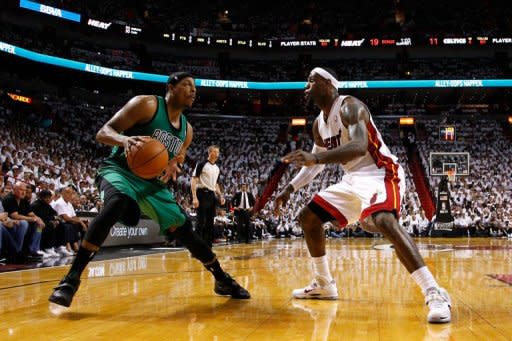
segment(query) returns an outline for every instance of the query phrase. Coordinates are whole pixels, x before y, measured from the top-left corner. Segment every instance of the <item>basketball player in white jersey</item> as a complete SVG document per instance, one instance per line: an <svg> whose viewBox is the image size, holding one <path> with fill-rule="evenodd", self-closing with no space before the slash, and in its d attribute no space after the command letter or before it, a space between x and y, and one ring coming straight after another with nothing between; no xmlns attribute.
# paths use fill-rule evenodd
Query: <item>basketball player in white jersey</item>
<svg viewBox="0 0 512 341"><path fill-rule="evenodd" d="M366 105L354 97L338 95L338 83L335 73L331 70L317 67L310 72L305 92L308 101L312 100L322 110L313 125L314 144L311 153L299 150L290 153L283 157L284 162L302 166L299 172L276 198L276 214L289 199L290 194L312 181L324 168L326 163L340 163L344 170L344 175L341 182L330 186L316 194L308 205L301 210L299 217L309 251L314 261L315 276L311 284L304 288L293 290L294 298L338 299L337 285L330 273L325 250L325 234L321 225L328 221L338 220L340 228L359 220L366 230L382 233L394 246L397 256L423 291L429 310L428 321L432 323L445 323L451 321L451 300L446 290L440 287L425 264L415 244L406 231L399 226L397 217L400 212L400 203L405 191L405 182L404 171L383 141Z"/></svg>

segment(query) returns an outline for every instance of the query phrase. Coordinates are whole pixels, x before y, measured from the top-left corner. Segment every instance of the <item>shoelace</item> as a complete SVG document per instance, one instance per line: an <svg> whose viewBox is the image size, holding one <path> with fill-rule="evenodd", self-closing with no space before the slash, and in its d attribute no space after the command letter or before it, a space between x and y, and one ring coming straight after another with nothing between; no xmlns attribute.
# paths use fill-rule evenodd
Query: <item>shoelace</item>
<svg viewBox="0 0 512 341"><path fill-rule="evenodd" d="M311 290L319 287L319 284L316 279L312 281L308 288L305 289L311 289Z"/></svg>
<svg viewBox="0 0 512 341"><path fill-rule="evenodd" d="M437 290L433 290L428 293L427 298L426 300L429 307L433 309L439 309L444 307L444 306L447 302Z"/></svg>

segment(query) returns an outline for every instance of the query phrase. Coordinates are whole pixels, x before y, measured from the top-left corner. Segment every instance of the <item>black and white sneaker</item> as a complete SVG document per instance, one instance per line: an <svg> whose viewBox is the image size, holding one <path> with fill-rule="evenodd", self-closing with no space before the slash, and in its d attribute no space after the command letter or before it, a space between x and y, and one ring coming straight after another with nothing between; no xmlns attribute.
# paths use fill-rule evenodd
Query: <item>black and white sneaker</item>
<svg viewBox="0 0 512 341"><path fill-rule="evenodd" d="M315 278L309 285L303 288L295 289L292 292L292 297L300 299L315 299L334 300L338 299L338 292L335 280L328 281L324 279L322 285L318 278Z"/></svg>
<svg viewBox="0 0 512 341"><path fill-rule="evenodd" d="M429 323L447 323L451 321L451 300L449 295L444 288L439 288L433 287L426 290L425 301L430 311L429 311L427 319Z"/></svg>

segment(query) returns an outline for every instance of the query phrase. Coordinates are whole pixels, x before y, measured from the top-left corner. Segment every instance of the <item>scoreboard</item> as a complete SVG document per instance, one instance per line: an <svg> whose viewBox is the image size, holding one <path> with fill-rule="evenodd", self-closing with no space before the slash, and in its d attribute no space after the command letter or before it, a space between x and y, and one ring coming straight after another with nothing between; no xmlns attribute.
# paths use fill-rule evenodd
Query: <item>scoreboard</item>
<svg viewBox="0 0 512 341"><path fill-rule="evenodd" d="M152 37L162 39L176 45L214 46L219 47L264 48L353 48L367 47L371 48L382 47L435 46L479 46L512 44L512 36L463 35L459 36L445 36L434 34L428 37L396 36L391 35L381 36L377 34L355 37L339 36L323 37L319 39L299 40L291 38L287 39L252 39L248 37L243 39L227 36L217 36L217 34L200 31L189 34L170 32L157 32L153 30L147 30L143 27L136 27L129 23L119 20L105 21L85 15L46 5L30 0L20 0L19 6L24 9L55 17L59 20L69 20L93 30L104 31L110 31L120 35L141 36L145 38Z"/></svg>
<svg viewBox="0 0 512 341"><path fill-rule="evenodd" d="M314 48L318 49L333 48L370 48L393 47L428 46L434 47L439 46L474 46L478 47L483 46L512 45L512 37L468 36L449 37L435 36L425 37L420 39L407 36L405 37L385 37L371 36L348 39L336 37L306 40L282 39L270 39L266 40L204 37L179 34L163 34L163 38L169 40L173 43L185 43L195 45L203 45L233 47L266 48Z"/></svg>
<svg viewBox="0 0 512 341"><path fill-rule="evenodd" d="M512 44L512 37L496 37L482 36L446 37L443 38L434 36L428 38L428 45L432 46L445 45L474 45L478 46L493 45Z"/></svg>

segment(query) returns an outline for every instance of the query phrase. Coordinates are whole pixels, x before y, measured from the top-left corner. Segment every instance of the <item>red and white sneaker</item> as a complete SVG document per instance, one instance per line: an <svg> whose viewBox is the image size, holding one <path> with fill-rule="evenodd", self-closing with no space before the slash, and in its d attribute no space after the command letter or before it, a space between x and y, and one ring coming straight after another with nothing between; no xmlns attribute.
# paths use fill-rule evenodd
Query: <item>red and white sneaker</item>
<svg viewBox="0 0 512 341"><path fill-rule="evenodd" d="M437 288L433 287L426 290L425 301L428 306L430 311L429 311L427 319L429 323L447 323L451 321L451 300L449 295L444 288Z"/></svg>
<svg viewBox="0 0 512 341"><path fill-rule="evenodd" d="M329 282L325 281L319 281L316 277L311 283L311 284L303 288L293 290L292 295L294 298L303 299L317 299L334 300L338 299L338 293L337 289L336 282L333 280ZM321 282L326 282L322 286Z"/></svg>

